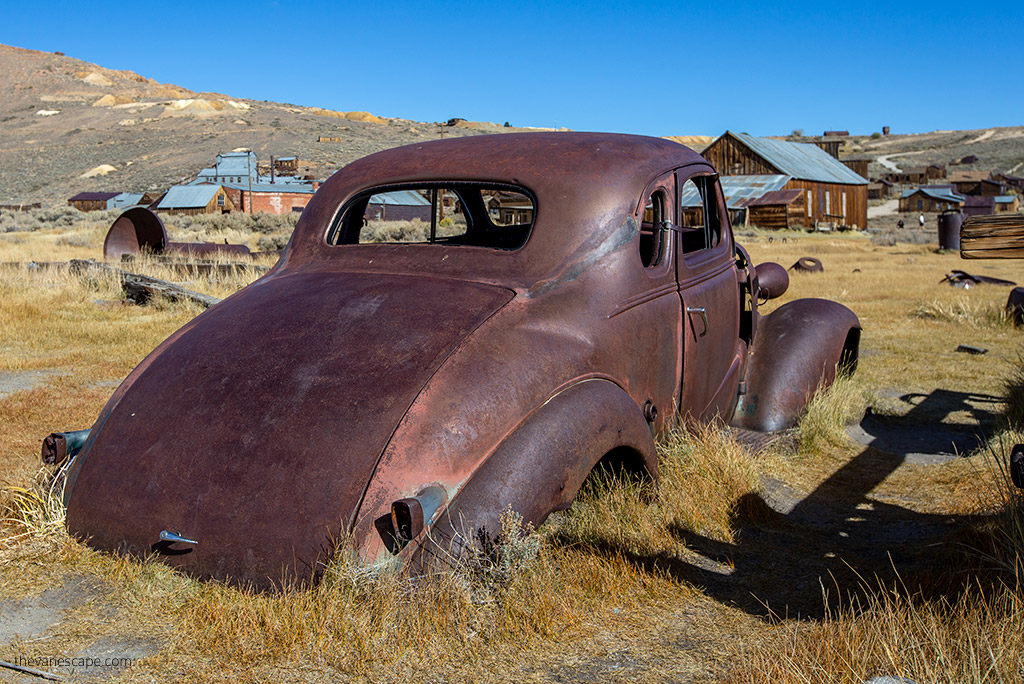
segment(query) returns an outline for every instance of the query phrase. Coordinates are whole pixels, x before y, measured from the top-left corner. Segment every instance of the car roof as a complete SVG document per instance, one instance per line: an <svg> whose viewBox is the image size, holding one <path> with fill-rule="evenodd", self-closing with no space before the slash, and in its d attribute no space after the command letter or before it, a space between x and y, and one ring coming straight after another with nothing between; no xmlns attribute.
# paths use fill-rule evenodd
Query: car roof
<svg viewBox="0 0 1024 684"><path fill-rule="evenodd" d="M554 266L575 249L585 248L583 241L601 228L592 219L615 216L617 224L633 213L647 184L659 175L680 166L709 163L692 150L672 141L653 137L608 133L538 132L462 137L414 144L379 152L357 160L340 170L323 185L308 206L295 230L288 259L291 263L338 257L330 255L326 240L327 231L343 204L360 192L382 186L443 180L501 183L521 187L533 193L537 201L537 221L530 239L523 249L530 262L522 267L540 276L543 270ZM606 230L614 230L618 225L607 225Z"/></svg>

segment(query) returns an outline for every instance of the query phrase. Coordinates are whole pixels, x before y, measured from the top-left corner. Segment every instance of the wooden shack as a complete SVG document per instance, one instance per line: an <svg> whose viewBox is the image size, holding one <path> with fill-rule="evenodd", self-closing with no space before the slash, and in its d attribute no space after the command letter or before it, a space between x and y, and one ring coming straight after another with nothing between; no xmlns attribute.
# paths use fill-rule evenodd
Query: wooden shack
<svg viewBox="0 0 1024 684"><path fill-rule="evenodd" d="M103 211L109 208L111 201L122 193L116 192L82 192L68 199L68 205L84 212L93 211Z"/></svg>
<svg viewBox="0 0 1024 684"><path fill-rule="evenodd" d="M171 214L196 215L200 214L229 213L235 210L235 206L223 187L219 185L204 185L172 186L159 201L155 206L155 210Z"/></svg>
<svg viewBox="0 0 1024 684"><path fill-rule="evenodd" d="M894 184L882 178L881 180L870 182L868 186L868 199L875 199L877 200L886 199L890 196Z"/></svg>
<svg viewBox="0 0 1024 684"><path fill-rule="evenodd" d="M806 194L798 189L783 190L769 191L759 198L750 201L747 207L747 222L760 228L768 230L780 230L803 225L807 213L806 208Z"/></svg>
<svg viewBox="0 0 1024 684"><path fill-rule="evenodd" d="M867 179L847 167L816 145L763 138L727 131L708 146L702 154L720 173L730 175L761 175L784 174L791 178L782 189L803 191L805 201L802 225L809 228L825 222L840 226L864 229L867 225Z"/></svg>
<svg viewBox="0 0 1024 684"><path fill-rule="evenodd" d="M899 211L919 213L928 212L939 212L947 210L959 209L964 204L964 198L959 196L948 190L924 187L906 190L900 198L899 203Z"/></svg>
<svg viewBox="0 0 1024 684"><path fill-rule="evenodd" d="M1012 213L1018 213L1020 209L1020 198L1016 195L1003 195L994 197L995 213L999 214Z"/></svg>
<svg viewBox="0 0 1024 684"><path fill-rule="evenodd" d="M993 179L989 171L972 171L966 170L953 172L950 180L959 194L977 196L999 196L1005 194L1005 186L997 180Z"/></svg>

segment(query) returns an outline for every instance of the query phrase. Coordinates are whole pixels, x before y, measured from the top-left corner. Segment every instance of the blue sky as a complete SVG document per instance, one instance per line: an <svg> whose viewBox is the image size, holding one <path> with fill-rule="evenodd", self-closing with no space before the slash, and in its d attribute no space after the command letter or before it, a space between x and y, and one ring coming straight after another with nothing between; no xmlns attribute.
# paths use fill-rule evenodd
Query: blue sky
<svg viewBox="0 0 1024 684"><path fill-rule="evenodd" d="M359 3L234 1L197 3L5 2L0 7L0 43L65 54L110 68L129 69L163 82L242 97L429 121L458 117L527 126L550 126L659 135L717 135L727 129L765 135L844 129L867 135L887 125L896 133L1024 125L1024 14L1011 3L921 3L875 2L865 6L808 2L760 4L745 2L656 3L544 2L503 3L421 2Z"/></svg>

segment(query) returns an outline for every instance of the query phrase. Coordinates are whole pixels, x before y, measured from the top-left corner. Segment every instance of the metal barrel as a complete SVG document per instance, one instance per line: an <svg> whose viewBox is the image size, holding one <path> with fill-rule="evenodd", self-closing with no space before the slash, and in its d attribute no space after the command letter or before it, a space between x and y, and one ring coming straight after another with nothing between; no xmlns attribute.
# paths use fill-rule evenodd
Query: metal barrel
<svg viewBox="0 0 1024 684"><path fill-rule="evenodd" d="M938 216L938 243L940 249L951 250L960 250L960 229L964 219L963 213L956 211L951 211L947 210Z"/></svg>

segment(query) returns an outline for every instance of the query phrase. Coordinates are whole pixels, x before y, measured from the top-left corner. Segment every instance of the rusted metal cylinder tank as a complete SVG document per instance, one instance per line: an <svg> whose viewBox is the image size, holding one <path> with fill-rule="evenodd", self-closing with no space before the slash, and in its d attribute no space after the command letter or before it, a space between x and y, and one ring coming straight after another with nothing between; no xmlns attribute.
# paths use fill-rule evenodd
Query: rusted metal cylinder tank
<svg viewBox="0 0 1024 684"><path fill-rule="evenodd" d="M164 224L157 214L144 207L134 207L121 214L114 222L108 231L104 244L104 259L119 261L126 254L134 255L144 251L154 254L173 254L187 258L206 258L220 255L249 256L251 252L247 245L222 243L187 243L169 242Z"/></svg>
<svg viewBox="0 0 1024 684"><path fill-rule="evenodd" d="M109 229L104 242L104 260L120 260L123 254L137 254L145 250L152 253L162 253L168 243L166 230L161 220L155 213L144 207L134 207L121 214L114 222Z"/></svg>
<svg viewBox="0 0 1024 684"><path fill-rule="evenodd" d="M956 211L950 211L946 210L938 218L938 243L940 249L951 250L960 250L960 229L964 219L963 213Z"/></svg>

